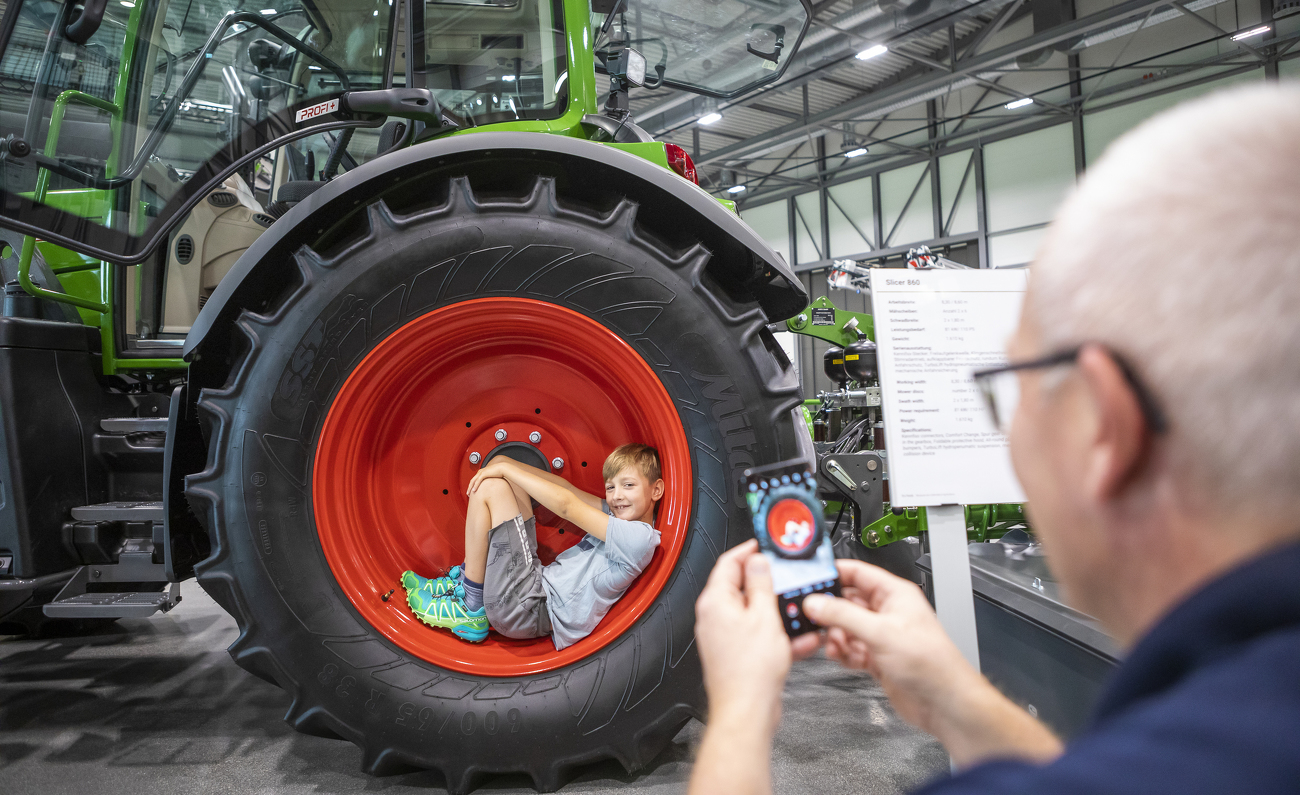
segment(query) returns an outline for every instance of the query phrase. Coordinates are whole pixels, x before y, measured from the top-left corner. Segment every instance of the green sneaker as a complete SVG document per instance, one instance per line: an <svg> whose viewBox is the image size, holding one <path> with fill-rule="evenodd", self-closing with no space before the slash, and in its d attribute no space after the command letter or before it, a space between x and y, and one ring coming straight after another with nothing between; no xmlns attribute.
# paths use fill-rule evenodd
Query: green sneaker
<svg viewBox="0 0 1300 795"><path fill-rule="evenodd" d="M404 572L401 579L402 586L407 590L408 594L420 590L425 591L434 597L441 596L453 590L459 582L462 571L461 566L453 566L446 576L435 578L427 578L420 576L409 570Z"/></svg>
<svg viewBox="0 0 1300 795"><path fill-rule="evenodd" d="M485 608L481 607L475 611L467 611L463 598L463 591L457 586L454 591L434 598L425 590L418 590L408 594L408 605L416 617L429 626L449 629L459 637L470 642L482 642L488 636L489 626Z"/></svg>

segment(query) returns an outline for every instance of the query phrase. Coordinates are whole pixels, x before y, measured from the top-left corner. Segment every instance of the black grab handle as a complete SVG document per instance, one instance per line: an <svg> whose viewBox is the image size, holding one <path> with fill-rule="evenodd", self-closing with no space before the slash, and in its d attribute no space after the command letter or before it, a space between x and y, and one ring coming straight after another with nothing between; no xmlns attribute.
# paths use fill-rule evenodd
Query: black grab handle
<svg viewBox="0 0 1300 795"><path fill-rule="evenodd" d="M108 0L84 0L82 11L78 17L65 27L65 37L74 43L80 45L85 44L97 31L102 23Z"/></svg>

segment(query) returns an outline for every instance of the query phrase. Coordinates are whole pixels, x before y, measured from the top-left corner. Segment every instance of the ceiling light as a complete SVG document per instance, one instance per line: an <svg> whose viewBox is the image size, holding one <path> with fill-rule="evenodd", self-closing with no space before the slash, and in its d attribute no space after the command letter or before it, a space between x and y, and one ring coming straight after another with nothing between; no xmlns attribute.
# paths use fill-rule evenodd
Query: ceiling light
<svg viewBox="0 0 1300 795"><path fill-rule="evenodd" d="M508 82L513 82L516 80L516 76L512 75L506 75L501 77L501 81Z"/></svg>
<svg viewBox="0 0 1300 795"><path fill-rule="evenodd" d="M130 0L119 0L120 4L128 8L135 8L135 3Z"/></svg>
<svg viewBox="0 0 1300 795"><path fill-rule="evenodd" d="M716 111L712 111L702 116L698 119L698 123L702 125L711 125L721 120L722 118L722 114Z"/></svg>
<svg viewBox="0 0 1300 795"><path fill-rule="evenodd" d="M259 12L263 15L269 15L267 16L273 15L277 13L276 9L263 9Z"/></svg>
<svg viewBox="0 0 1300 795"><path fill-rule="evenodd" d="M868 154L868 149L864 147L857 147L844 153L844 158L853 158L862 156Z"/></svg>
<svg viewBox="0 0 1300 795"><path fill-rule="evenodd" d="M1019 99L1008 103L1003 106L1008 110L1013 110L1030 105L1034 104L1034 100L1031 98L1026 97L1026 98Z"/></svg>
<svg viewBox="0 0 1300 795"><path fill-rule="evenodd" d="M732 194L737 194L743 192L747 189L747 186L743 184L734 185L727 189L727 193Z"/></svg>
<svg viewBox="0 0 1300 795"><path fill-rule="evenodd" d="M875 45L856 53L856 59L864 61L880 56L888 52L888 48L884 45Z"/></svg>
<svg viewBox="0 0 1300 795"><path fill-rule="evenodd" d="M1268 32L1271 30L1271 26L1267 25L1263 25L1235 34L1230 38L1234 41L1238 41Z"/></svg>

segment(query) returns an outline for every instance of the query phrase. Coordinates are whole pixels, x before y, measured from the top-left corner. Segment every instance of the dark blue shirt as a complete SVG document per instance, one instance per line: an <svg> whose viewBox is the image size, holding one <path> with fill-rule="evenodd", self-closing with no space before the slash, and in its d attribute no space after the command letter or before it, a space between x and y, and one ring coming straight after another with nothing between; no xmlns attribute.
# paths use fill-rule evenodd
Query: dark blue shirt
<svg viewBox="0 0 1300 795"><path fill-rule="evenodd" d="M1063 756L1045 767L1010 761L989 762L923 789L924 795L967 795L999 793L1032 793L1036 795L1194 793L1257 795L1300 792L1300 545L1292 545L1250 561L1201 589L1159 621L1116 672L1099 701L1089 726L1069 744Z"/></svg>

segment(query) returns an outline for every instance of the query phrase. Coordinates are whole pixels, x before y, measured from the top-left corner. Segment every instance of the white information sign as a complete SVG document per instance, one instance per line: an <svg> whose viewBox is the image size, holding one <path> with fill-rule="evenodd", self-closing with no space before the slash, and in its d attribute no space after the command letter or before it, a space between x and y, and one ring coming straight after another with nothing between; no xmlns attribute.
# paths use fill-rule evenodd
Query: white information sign
<svg viewBox="0 0 1300 795"><path fill-rule="evenodd" d="M873 271L871 288L889 466L891 504L908 507L1022 502L1026 499L1012 469L1006 439L995 428L970 373L1006 362L1005 344L1017 326L1028 275L1027 270L880 270Z"/></svg>

